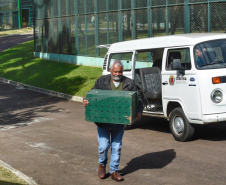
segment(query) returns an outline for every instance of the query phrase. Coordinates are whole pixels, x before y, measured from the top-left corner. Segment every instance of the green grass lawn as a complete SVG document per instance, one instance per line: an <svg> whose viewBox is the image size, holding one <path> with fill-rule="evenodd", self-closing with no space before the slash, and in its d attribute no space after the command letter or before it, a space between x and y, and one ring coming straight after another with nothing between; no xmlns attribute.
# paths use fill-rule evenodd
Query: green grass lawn
<svg viewBox="0 0 226 185"><path fill-rule="evenodd" d="M34 86L56 91L72 95L80 96L84 96L92 87L99 76L101 77L102 69L98 67L92 67L61 63L57 62L44 60L39 58L33 58L33 40L28 42L24 43L0 53L0 77Z"/></svg>
<svg viewBox="0 0 226 185"><path fill-rule="evenodd" d="M14 174L8 170L0 166L0 184L3 185L27 185L27 183L21 179L19 178Z"/></svg>

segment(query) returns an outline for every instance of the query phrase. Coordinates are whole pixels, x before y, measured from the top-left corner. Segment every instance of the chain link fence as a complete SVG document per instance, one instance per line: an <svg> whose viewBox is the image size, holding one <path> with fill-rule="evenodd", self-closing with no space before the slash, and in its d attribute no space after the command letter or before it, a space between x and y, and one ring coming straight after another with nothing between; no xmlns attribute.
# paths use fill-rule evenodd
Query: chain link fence
<svg viewBox="0 0 226 185"><path fill-rule="evenodd" d="M18 8L18 4L16 0L0 0L0 30L7 29L13 29L18 28L18 11L17 13Z"/></svg>
<svg viewBox="0 0 226 185"><path fill-rule="evenodd" d="M22 25L22 27L26 27L34 25L33 24L33 6L34 0L21 0L21 20L19 19L18 8L18 0L0 0L0 31L6 30L17 29L19 28L19 21L21 21Z"/></svg>
<svg viewBox="0 0 226 185"><path fill-rule="evenodd" d="M163 35L169 35L185 33L204 32L226 32L226 15L224 11L226 7L226 0L35 0L36 17L35 20L35 52L42 52L75 55L98 56L103 56L106 51L95 47L96 45L109 44L116 42L134 39L152 37Z"/></svg>

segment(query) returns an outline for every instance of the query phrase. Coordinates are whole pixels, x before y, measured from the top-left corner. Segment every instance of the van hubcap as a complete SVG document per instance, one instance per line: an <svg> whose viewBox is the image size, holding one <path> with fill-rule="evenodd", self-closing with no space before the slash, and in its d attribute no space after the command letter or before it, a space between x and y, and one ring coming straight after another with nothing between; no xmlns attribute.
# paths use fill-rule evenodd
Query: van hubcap
<svg viewBox="0 0 226 185"><path fill-rule="evenodd" d="M180 117L175 117L173 125L173 128L176 133L179 134L183 133L184 129L184 122L182 118Z"/></svg>

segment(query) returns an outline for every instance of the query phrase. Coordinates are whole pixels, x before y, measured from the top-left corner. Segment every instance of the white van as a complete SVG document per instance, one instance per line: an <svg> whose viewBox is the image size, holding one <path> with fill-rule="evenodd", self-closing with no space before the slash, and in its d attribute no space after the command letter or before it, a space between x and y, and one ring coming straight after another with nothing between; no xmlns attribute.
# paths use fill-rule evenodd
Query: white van
<svg viewBox="0 0 226 185"><path fill-rule="evenodd" d="M222 33L198 33L196 34L186 34L167 36L140 39L115 43L109 46L108 51L105 57L103 67L103 75L109 74L109 67L111 62L115 59L120 59L124 64L124 75L133 79L140 88L143 95L144 103L144 108L143 115L150 115L150 116L167 118L169 121L171 133L177 141L185 141L191 139L194 134L194 129L193 124L200 124L217 123L226 121L226 34Z"/></svg>

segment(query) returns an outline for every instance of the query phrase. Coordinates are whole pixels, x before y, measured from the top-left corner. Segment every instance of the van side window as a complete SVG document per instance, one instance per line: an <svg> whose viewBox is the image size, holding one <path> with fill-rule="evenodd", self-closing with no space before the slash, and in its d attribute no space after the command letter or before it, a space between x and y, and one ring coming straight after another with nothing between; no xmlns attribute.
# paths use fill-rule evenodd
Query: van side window
<svg viewBox="0 0 226 185"><path fill-rule="evenodd" d="M189 48L184 48L180 49L176 49L168 50L167 59L166 70L173 70L172 65L174 59L180 59L181 61L181 65L182 69L189 70L191 69L191 62Z"/></svg>
<svg viewBox="0 0 226 185"><path fill-rule="evenodd" d="M111 63L113 63L115 59L118 59L122 61L123 65L123 71L131 71L132 65L132 59L133 53L131 52L127 53L119 53L111 54L110 57L110 63L109 61L108 72L109 70L110 65L111 67Z"/></svg>
<svg viewBox="0 0 226 185"><path fill-rule="evenodd" d="M158 48L156 49L139 50L137 50L136 59L136 69L150 67L158 67L161 71L162 67L162 60L164 48Z"/></svg>
<svg viewBox="0 0 226 185"><path fill-rule="evenodd" d="M153 53L149 50L145 51L137 51L136 60L136 69L141 68L147 67L151 67L152 65L153 59L152 54Z"/></svg>

